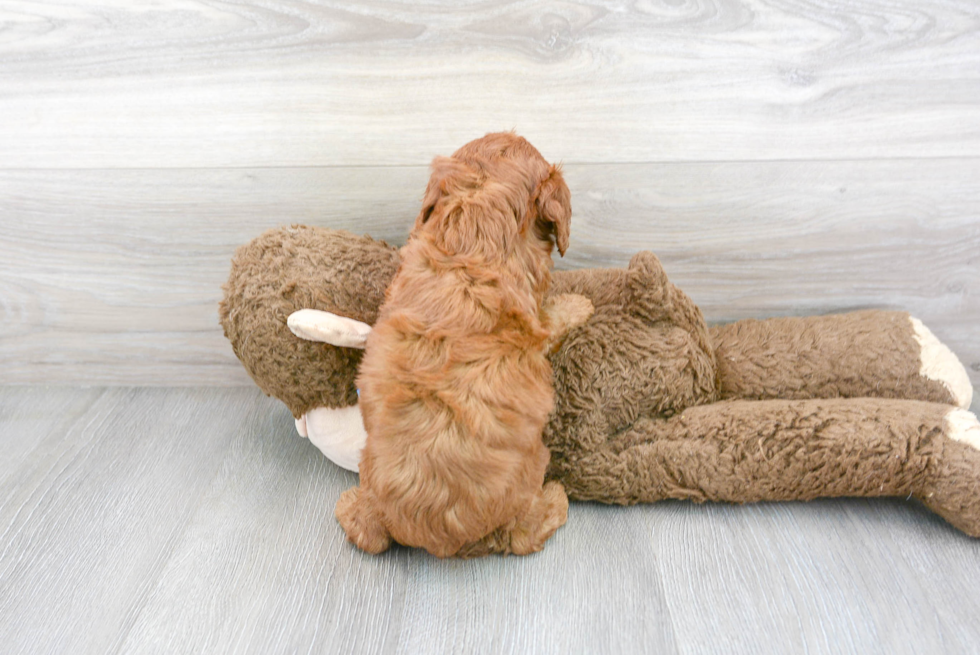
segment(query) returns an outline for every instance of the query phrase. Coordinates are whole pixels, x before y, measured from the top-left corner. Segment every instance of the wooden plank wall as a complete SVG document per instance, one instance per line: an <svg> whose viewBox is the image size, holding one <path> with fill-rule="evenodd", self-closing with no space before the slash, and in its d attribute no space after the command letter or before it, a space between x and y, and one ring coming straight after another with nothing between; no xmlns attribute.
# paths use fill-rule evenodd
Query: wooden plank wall
<svg viewBox="0 0 980 655"><path fill-rule="evenodd" d="M711 321L875 307L904 308L918 315L966 361L975 385L980 380L980 7L974 0L665 0L554 2L389 2L163 0L153 4L100 0L30 3L0 0L0 382L249 385L218 327L216 307L234 248L267 228L290 222L344 228L401 243L413 218L431 160L488 131L516 128L552 160L564 161L575 207L572 247L561 267L621 266L640 248L657 252L674 281L691 294Z"/></svg>

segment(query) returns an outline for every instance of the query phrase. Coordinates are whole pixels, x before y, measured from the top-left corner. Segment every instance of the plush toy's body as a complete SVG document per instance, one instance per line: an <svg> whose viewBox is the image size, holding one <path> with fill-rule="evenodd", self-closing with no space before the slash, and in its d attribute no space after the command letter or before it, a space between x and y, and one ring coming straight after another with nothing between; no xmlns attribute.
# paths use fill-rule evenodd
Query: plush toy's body
<svg viewBox="0 0 980 655"><path fill-rule="evenodd" d="M914 496L965 533L980 537L980 423L967 411L973 391L963 366L921 323L901 312L867 311L831 316L742 321L708 329L696 305L668 280L655 256L640 252L626 268L554 273L551 294L578 293L591 299L596 312L586 324L573 330L552 358L556 405L543 437L552 454L548 477L562 482L570 499L628 504L670 498L743 502L841 496ZM237 355L261 389L287 403L299 426L333 460L354 469L364 437L358 418L354 381L362 344L398 265L398 250L368 238L320 228L294 227L270 231L238 250L221 308L222 323ZM491 535L484 552L495 551Z"/></svg>

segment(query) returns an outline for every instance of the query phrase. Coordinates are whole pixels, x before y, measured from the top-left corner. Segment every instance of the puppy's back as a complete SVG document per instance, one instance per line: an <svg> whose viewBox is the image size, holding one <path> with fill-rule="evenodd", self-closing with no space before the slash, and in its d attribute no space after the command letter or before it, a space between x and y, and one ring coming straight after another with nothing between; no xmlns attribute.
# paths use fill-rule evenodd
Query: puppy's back
<svg viewBox="0 0 980 655"><path fill-rule="evenodd" d="M549 456L540 435L552 407L551 370L542 345L548 334L539 323L534 299L521 298L525 291L511 288L506 279L492 276L478 284L458 270L437 270L416 263L427 258L430 245L423 240L406 245L402 267L391 286L387 302L367 344L359 381L365 425L369 438L361 463L362 485L370 485L378 499L394 539L445 557L513 519L539 490Z"/></svg>

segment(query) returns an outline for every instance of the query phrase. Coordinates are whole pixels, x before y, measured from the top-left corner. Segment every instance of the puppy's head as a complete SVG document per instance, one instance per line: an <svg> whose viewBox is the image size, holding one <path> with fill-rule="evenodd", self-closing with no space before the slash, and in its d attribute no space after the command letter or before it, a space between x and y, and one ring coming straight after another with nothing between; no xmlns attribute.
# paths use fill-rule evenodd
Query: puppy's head
<svg viewBox="0 0 980 655"><path fill-rule="evenodd" d="M563 256L568 246L571 214L570 193L558 166L550 165L530 143L513 133L493 133L464 145L450 157L435 157L421 210L414 225L414 233L427 231L440 235L443 246L456 253L475 249L508 252L518 238L533 239L549 251L554 244Z"/></svg>

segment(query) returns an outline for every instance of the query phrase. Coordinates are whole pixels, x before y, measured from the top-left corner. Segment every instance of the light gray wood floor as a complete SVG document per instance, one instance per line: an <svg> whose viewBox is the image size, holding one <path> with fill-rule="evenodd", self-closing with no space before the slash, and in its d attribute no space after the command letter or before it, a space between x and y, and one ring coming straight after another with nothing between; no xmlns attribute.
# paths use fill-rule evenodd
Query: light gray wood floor
<svg viewBox="0 0 980 655"><path fill-rule="evenodd" d="M3 653L516 653L967 653L980 647L980 542L957 532L913 501L856 499L744 506L671 502L627 508L575 503L567 522L541 553L525 558L444 561L398 547L379 557L364 555L348 544L331 514L336 499L357 477L332 465L294 431L289 412L254 389L4 387L0 389L0 638Z"/></svg>

